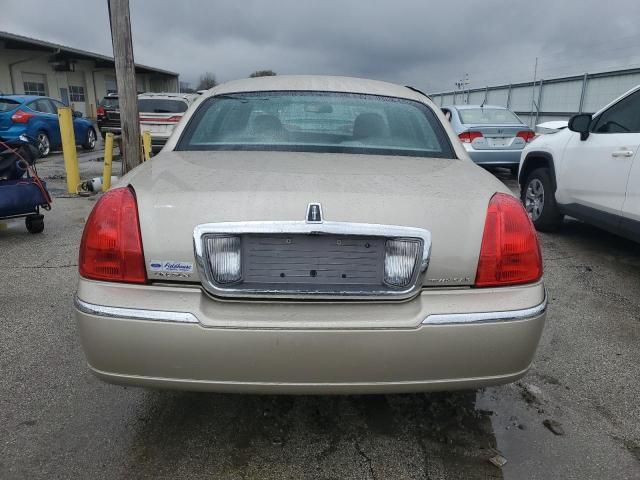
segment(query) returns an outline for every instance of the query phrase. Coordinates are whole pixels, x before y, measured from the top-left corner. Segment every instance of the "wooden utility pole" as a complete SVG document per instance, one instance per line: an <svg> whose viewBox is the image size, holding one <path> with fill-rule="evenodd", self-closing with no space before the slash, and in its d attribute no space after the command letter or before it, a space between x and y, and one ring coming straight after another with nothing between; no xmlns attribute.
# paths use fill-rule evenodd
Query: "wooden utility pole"
<svg viewBox="0 0 640 480"><path fill-rule="evenodd" d="M122 168L123 174L140 164L142 160L137 92L130 19L129 0L108 0L109 13L118 92L121 127Z"/></svg>

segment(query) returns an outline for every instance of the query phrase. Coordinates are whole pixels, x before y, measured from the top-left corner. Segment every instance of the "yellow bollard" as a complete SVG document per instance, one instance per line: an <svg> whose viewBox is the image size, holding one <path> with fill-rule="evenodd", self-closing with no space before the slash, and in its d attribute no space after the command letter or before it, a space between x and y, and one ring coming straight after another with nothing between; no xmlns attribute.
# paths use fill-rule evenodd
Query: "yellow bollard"
<svg viewBox="0 0 640 480"><path fill-rule="evenodd" d="M151 156L151 148L152 150L151 141L151 135L150 131L144 131L142 135L143 143L143 161L146 161L150 160Z"/></svg>
<svg viewBox="0 0 640 480"><path fill-rule="evenodd" d="M68 193L77 193L80 183L80 179L73 123L72 109L68 107L58 107L58 114L61 136L65 168Z"/></svg>
<svg viewBox="0 0 640 480"><path fill-rule="evenodd" d="M104 159L103 174L102 191L105 192L109 189L111 185L112 165L114 138L114 134L110 132L105 135Z"/></svg>

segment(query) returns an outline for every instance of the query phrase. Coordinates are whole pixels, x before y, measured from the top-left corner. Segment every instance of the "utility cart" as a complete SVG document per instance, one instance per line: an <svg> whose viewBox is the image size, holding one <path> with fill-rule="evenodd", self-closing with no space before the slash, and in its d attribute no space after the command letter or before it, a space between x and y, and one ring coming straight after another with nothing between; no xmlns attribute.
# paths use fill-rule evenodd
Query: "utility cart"
<svg viewBox="0 0 640 480"><path fill-rule="evenodd" d="M41 213L41 209L49 211L51 204L51 198L44 182L38 176L35 167L35 162L39 152L29 137L23 137L10 141L0 140L0 220L18 218L25 218L26 229L31 233L41 233L44 229L44 217Z"/></svg>

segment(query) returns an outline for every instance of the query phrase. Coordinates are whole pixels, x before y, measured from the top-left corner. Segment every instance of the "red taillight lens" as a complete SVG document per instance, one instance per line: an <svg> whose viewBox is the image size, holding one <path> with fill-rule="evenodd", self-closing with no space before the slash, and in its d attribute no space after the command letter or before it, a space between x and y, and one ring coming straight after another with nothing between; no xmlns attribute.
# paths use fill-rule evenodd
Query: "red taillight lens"
<svg viewBox="0 0 640 480"><path fill-rule="evenodd" d="M20 124L28 123L29 120L33 117L34 117L34 114L21 110L17 110L11 117L12 122L17 123L22 123Z"/></svg>
<svg viewBox="0 0 640 480"><path fill-rule="evenodd" d="M180 121L182 117L180 116L172 116L166 119L167 122L174 122L176 123Z"/></svg>
<svg viewBox="0 0 640 480"><path fill-rule="evenodd" d="M86 223L81 242L79 260L79 272L82 277L96 280L135 283L143 283L147 281L136 200L133 191L129 188L116 188L105 193L95 206Z"/></svg>
<svg viewBox="0 0 640 480"><path fill-rule="evenodd" d="M104 107L99 106L98 108L97 106L96 112L97 116L105 116L105 111Z"/></svg>
<svg viewBox="0 0 640 480"><path fill-rule="evenodd" d="M527 143L531 141L535 138L535 133L532 131L521 131L516 134L516 136L521 138L525 140Z"/></svg>
<svg viewBox="0 0 640 480"><path fill-rule="evenodd" d="M471 143L474 139L483 137L482 133L478 131L469 131L461 133L459 135L460 140L464 143Z"/></svg>
<svg viewBox="0 0 640 480"><path fill-rule="evenodd" d="M497 192L492 198L488 207L475 284L476 287L484 287L514 285L534 282L540 279L543 272L541 254L535 228L520 201L509 195Z"/></svg>

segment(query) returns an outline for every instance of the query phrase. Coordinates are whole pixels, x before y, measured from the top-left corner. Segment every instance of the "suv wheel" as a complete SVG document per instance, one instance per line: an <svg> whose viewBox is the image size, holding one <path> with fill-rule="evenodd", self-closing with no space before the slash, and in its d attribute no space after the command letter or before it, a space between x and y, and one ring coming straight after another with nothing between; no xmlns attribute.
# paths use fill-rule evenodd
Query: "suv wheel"
<svg viewBox="0 0 640 480"><path fill-rule="evenodd" d="M560 226L563 219L563 215L558 209L553 190L550 174L548 168L538 168L529 173L525 181L521 194L521 198L525 208L536 228L541 231L556 231Z"/></svg>

